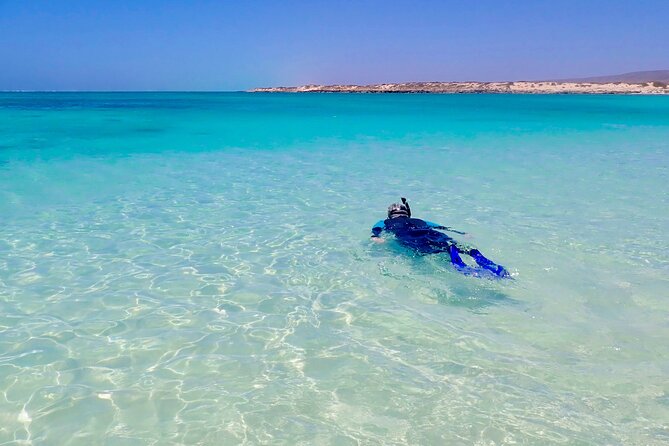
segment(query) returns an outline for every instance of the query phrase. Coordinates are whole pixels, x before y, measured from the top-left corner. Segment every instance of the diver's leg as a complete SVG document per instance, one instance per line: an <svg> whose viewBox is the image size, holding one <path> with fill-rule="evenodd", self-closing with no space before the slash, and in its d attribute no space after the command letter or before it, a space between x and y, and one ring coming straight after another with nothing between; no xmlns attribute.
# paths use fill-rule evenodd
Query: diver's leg
<svg viewBox="0 0 669 446"><path fill-rule="evenodd" d="M488 259L477 249L473 248L467 252L476 262L480 266L494 273L500 277L510 277L510 275L506 269L502 266L495 263Z"/></svg>
<svg viewBox="0 0 669 446"><path fill-rule="evenodd" d="M452 264L461 272L467 272L472 269L461 259L460 254L461 250L458 248L456 240L438 231L429 231L427 238L430 247L434 253L443 252L449 253Z"/></svg>

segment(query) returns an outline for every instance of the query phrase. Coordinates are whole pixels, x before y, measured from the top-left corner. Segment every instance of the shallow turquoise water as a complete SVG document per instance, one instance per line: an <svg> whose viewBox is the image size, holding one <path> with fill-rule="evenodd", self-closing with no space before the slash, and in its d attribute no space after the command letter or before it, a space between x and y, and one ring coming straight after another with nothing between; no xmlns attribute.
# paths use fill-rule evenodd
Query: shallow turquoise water
<svg viewBox="0 0 669 446"><path fill-rule="evenodd" d="M22 94L0 94L0 444L436 444L667 444L669 436L669 98L604 96L177 94ZM379 246L368 241L369 228L401 194L410 198L415 215L472 233L468 241L513 272L515 281L495 282L464 277L451 270L444 258L409 256L391 241Z"/></svg>

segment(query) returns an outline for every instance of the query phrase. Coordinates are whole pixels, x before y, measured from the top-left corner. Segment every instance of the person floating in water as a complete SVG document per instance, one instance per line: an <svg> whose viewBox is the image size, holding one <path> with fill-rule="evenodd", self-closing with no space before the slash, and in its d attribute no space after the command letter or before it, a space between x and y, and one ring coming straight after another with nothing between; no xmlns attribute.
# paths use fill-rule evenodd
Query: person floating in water
<svg viewBox="0 0 669 446"><path fill-rule="evenodd" d="M401 197L402 203L393 203L388 208L387 219L378 221L372 228L372 238L376 241L384 241L380 236L383 231L394 234L399 243L421 254L448 253L452 263L458 271L468 275L478 275L488 272L499 278L506 278L511 276L504 267L495 263L488 259L477 249L459 242L440 231L444 230L460 234L466 233L438 224L411 217L411 210L406 198ZM475 268L467 265L459 255L466 254L472 257L480 268Z"/></svg>

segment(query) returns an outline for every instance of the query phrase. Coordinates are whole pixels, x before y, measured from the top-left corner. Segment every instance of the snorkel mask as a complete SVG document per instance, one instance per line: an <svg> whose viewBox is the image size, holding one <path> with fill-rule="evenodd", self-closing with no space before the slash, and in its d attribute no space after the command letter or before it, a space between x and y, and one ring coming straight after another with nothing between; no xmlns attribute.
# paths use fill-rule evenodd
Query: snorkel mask
<svg viewBox="0 0 669 446"><path fill-rule="evenodd" d="M401 197L402 204L396 203L391 204L388 208L388 218L391 219L401 217L411 217L411 212L410 207L405 197Z"/></svg>

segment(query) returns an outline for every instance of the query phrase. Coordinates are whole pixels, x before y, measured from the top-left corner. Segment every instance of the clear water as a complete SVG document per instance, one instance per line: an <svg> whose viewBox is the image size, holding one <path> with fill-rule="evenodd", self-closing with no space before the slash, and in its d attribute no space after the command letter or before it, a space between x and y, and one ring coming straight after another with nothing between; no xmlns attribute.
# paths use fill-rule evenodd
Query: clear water
<svg viewBox="0 0 669 446"><path fill-rule="evenodd" d="M602 96L176 94L21 94L0 94L0 444L80 445L211 444L465 444L668 444L669 435L669 98ZM443 257L413 257L390 241L380 246L369 241L369 229L401 194L410 198L415 215L469 232L468 241L511 270L515 281L496 282L466 277L453 271Z"/></svg>

